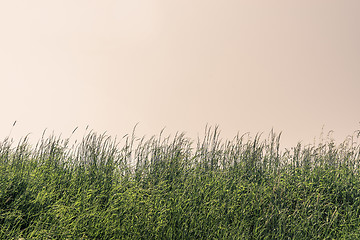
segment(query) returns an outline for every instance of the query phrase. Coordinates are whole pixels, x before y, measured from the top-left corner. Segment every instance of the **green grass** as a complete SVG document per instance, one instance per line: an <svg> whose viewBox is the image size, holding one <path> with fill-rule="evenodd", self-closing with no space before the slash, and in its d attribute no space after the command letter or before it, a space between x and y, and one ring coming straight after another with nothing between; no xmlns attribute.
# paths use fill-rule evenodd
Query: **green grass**
<svg viewBox="0 0 360 240"><path fill-rule="evenodd" d="M204 138L193 142L182 134L167 138L157 137L137 139L132 135L118 142L103 134L90 133L77 145L69 147L69 140L52 137L40 140L37 146L31 147L25 139L15 146L7 139L0 143L0 239L204 239L360 239L360 178L359 174L360 148L356 141L360 135L347 138L342 144L336 144L332 141L322 142L315 146L303 146L299 144L290 150L280 151L280 136L271 132L265 141L258 134L252 139L237 135L232 141L222 141L219 137L219 129L207 128Z"/></svg>

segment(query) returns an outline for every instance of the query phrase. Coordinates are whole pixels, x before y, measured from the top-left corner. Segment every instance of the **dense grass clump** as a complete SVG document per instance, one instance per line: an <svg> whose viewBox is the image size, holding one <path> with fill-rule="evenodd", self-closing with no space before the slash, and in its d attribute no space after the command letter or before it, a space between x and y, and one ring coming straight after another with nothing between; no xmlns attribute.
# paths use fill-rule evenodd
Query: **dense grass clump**
<svg viewBox="0 0 360 240"><path fill-rule="evenodd" d="M26 138L14 147L8 138L0 143L0 239L192 239L360 239L360 178L359 174L360 148L356 141L359 135L350 137L337 146L333 141L322 142L315 146L303 146L299 143L296 147L280 151L280 136L271 132L266 140L261 140L258 134L253 139L238 135L232 141L221 141L218 128L207 128L205 137L195 143L180 133L172 138L153 137L147 140L127 136L123 145L103 134L89 133L79 144L69 147L69 141L54 137L43 139L34 147L29 146Z"/></svg>

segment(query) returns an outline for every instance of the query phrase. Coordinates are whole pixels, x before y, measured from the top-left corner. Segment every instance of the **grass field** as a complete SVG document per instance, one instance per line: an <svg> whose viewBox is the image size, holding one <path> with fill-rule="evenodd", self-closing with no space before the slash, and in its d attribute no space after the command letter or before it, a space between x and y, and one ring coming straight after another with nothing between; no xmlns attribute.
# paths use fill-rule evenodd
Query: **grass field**
<svg viewBox="0 0 360 240"><path fill-rule="evenodd" d="M181 133L173 137L157 137L137 139L132 134L119 142L103 134L89 133L78 145L70 146L69 140L56 137L43 138L32 148L25 139L14 145L8 138L0 143L0 239L195 239L360 239L360 177L359 173L360 149L358 132L338 144L329 139L314 146L303 146L299 144L288 150L280 151L280 135L271 132L263 141L259 134L251 138L239 135L230 141L219 139L219 128L207 128L204 139L193 141Z"/></svg>

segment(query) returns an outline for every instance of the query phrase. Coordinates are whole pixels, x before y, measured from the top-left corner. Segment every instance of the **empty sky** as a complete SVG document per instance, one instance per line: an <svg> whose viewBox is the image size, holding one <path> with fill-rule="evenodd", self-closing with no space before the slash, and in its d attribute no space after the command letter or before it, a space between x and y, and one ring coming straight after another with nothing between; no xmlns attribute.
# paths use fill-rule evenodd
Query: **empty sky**
<svg viewBox="0 0 360 240"><path fill-rule="evenodd" d="M139 137L157 134L166 126L165 133L186 132L192 139L202 135L206 124L219 124L223 139L229 139L240 133L250 132L253 136L258 132L264 132L265 137L273 127L276 132L283 131L282 146L287 147L295 145L299 141L312 144L314 138L318 138L324 124L326 132L334 129L333 137L339 142L360 128L360 0L309 0L299 1L277 0L272 1L210 0L183 0L179 1L157 0L63 0L59 1L43 0L0 0L0 96L1 104L0 127L0 141L10 134L15 140L31 132L30 138L37 142L45 128L68 138L74 128L78 126L80 135L84 133L86 126L100 133L106 131L111 135L120 137L129 132L139 122L136 133ZM18 122L12 130L12 125L14 121Z"/></svg>

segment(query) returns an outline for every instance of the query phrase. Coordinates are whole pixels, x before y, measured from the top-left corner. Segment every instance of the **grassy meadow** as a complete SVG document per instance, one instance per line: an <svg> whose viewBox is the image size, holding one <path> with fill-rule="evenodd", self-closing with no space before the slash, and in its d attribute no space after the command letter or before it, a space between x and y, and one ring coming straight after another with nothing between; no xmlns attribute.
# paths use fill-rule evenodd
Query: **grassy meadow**
<svg viewBox="0 0 360 240"><path fill-rule="evenodd" d="M205 138L194 141L181 134L170 137L159 136L138 139L132 134L118 141L104 134L88 133L81 142L70 145L69 140L53 136L39 140L37 145L31 147L26 138L15 144L8 138L0 142L0 239L192 239L360 239L360 181L359 168L360 158L359 131L338 144L328 138L316 145L303 146L299 143L291 149L280 150L280 135L270 132L268 136L258 134L251 138L247 135L237 135L233 140L222 140L219 136L219 128L206 128Z"/></svg>

